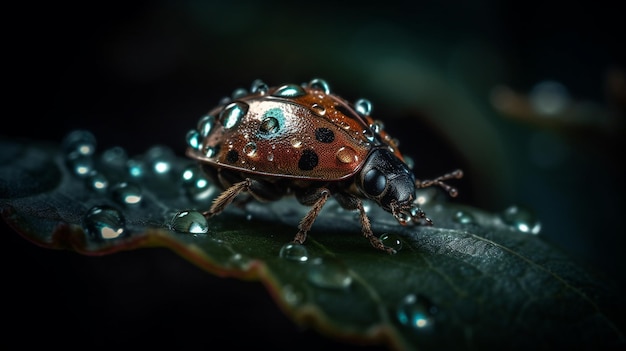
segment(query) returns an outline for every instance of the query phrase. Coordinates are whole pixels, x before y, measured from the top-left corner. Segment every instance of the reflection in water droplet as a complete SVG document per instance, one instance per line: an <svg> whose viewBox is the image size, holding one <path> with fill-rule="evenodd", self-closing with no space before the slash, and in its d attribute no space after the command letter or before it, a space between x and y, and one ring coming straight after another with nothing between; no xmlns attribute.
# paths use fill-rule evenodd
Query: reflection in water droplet
<svg viewBox="0 0 626 351"><path fill-rule="evenodd" d="M476 224L476 220L474 216L469 212L461 210L459 210L454 214L453 219L456 223L465 224Z"/></svg>
<svg viewBox="0 0 626 351"><path fill-rule="evenodd" d="M358 156L355 150L347 146L344 146L339 149L336 154L337 159L342 163L348 164L351 163L358 161Z"/></svg>
<svg viewBox="0 0 626 351"><path fill-rule="evenodd" d="M96 241L109 240L118 238L127 235L125 225L125 219L121 212L114 208L106 205L93 207L83 216L82 226L88 237Z"/></svg>
<svg viewBox="0 0 626 351"><path fill-rule="evenodd" d="M90 132L86 130L74 130L65 136L61 144L62 149L65 155L76 153L83 156L90 156L95 153L96 145L96 139L94 135Z"/></svg>
<svg viewBox="0 0 626 351"><path fill-rule="evenodd" d="M250 157L254 157L256 155L257 147L256 143L252 142L248 142L243 148L243 153Z"/></svg>
<svg viewBox="0 0 626 351"><path fill-rule="evenodd" d="M325 259L319 258L313 259L308 268L307 277L309 282L316 286L324 288L342 289L350 286L352 282L352 278L346 266L342 262L330 257L324 258Z"/></svg>
<svg viewBox="0 0 626 351"><path fill-rule="evenodd" d="M226 106L220 115L221 122L225 129L230 129L236 126L247 112L249 106L245 103L240 101L236 101Z"/></svg>
<svg viewBox="0 0 626 351"><path fill-rule="evenodd" d="M182 233L191 233L196 234L207 233L208 229L208 224L206 218L200 212L193 210L184 210L176 213L170 221L169 226L171 230Z"/></svg>
<svg viewBox="0 0 626 351"><path fill-rule="evenodd" d="M434 326L435 316L438 312L437 307L427 298L421 295L409 294L403 298L401 302L398 305L396 311L396 317L401 324L410 328L424 332L429 332L433 330Z"/></svg>
<svg viewBox="0 0 626 351"><path fill-rule="evenodd" d="M99 172L94 170L87 176L86 181L88 186L93 190L103 193L108 189L109 183L107 178L103 174Z"/></svg>
<svg viewBox="0 0 626 351"><path fill-rule="evenodd" d="M380 238L381 242L387 247L394 249L398 251L402 249L403 243L400 237L396 234L389 234L385 233L380 236Z"/></svg>
<svg viewBox="0 0 626 351"><path fill-rule="evenodd" d="M309 259L308 251L304 245L292 243L287 243L281 247L279 254L280 257L286 259L293 261L301 262L305 262Z"/></svg>
<svg viewBox="0 0 626 351"><path fill-rule="evenodd" d="M127 205L136 205L140 203L142 199L142 190L140 186L134 183L130 182L121 182L116 184L111 187L111 193L114 200L122 204Z"/></svg>
<svg viewBox="0 0 626 351"><path fill-rule="evenodd" d="M538 234L541 229L541 223L537 219L534 212L530 209L522 206L513 205L504 210L501 214L501 218L504 223L510 226L516 230L520 232L532 234Z"/></svg>

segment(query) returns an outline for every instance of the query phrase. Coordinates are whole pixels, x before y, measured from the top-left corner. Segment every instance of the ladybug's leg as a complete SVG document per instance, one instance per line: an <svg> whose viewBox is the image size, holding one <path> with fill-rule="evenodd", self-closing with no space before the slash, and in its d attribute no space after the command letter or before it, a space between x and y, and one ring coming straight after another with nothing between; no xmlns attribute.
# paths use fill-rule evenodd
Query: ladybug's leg
<svg viewBox="0 0 626 351"><path fill-rule="evenodd" d="M218 197L213 200L211 208L207 211L203 212L203 215L208 218L220 213L234 200L236 196L243 192L246 192L250 188L252 181L247 178L244 180L234 184L221 193Z"/></svg>
<svg viewBox="0 0 626 351"><path fill-rule="evenodd" d="M293 243L302 244L306 241L307 234L325 203L330 196L330 190L323 187L321 188L316 188L313 192L309 192L302 194L297 194L297 198L303 205L312 206L311 210L303 217L298 226L299 230L293 240Z"/></svg>
<svg viewBox="0 0 626 351"><path fill-rule="evenodd" d="M389 247L384 246L380 239L375 236L372 231L369 219L366 213L361 200L357 197L349 194L339 193L335 195L335 197L341 206L346 209L352 210L357 209L359 212L361 226L363 235L370 241L371 245L377 249L384 251L391 254L395 254L397 252L395 250Z"/></svg>

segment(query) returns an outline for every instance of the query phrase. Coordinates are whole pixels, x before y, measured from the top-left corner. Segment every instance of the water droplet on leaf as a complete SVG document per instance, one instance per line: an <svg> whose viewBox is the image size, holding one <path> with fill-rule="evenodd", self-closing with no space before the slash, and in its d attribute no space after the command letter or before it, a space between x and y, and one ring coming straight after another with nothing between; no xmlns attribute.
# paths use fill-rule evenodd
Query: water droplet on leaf
<svg viewBox="0 0 626 351"><path fill-rule="evenodd" d="M311 262L308 268L307 277L309 282L316 286L324 288L341 289L349 287L352 282L352 277L346 266L342 262L330 257L325 258L317 258Z"/></svg>
<svg viewBox="0 0 626 351"><path fill-rule="evenodd" d="M208 229L208 224L206 219L203 214L197 211L193 210L184 210L176 213L170 221L169 226L171 230L181 233L187 233L198 234L207 233Z"/></svg>
<svg viewBox="0 0 626 351"><path fill-rule="evenodd" d="M84 216L82 223L83 228L89 237L90 238L97 241L108 240L119 238L127 235L125 225L125 219L121 212L110 206L104 205L102 206L94 206Z"/></svg>
<svg viewBox="0 0 626 351"><path fill-rule="evenodd" d="M300 262L305 262L309 259L308 251L304 245L293 243L287 243L281 247L279 254L280 257L288 260Z"/></svg>

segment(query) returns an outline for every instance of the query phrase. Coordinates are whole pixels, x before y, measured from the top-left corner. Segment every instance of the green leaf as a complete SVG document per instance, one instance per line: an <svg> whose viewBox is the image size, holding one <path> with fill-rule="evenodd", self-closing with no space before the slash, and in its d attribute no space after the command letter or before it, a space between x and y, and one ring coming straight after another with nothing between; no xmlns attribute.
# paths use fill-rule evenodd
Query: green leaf
<svg viewBox="0 0 626 351"><path fill-rule="evenodd" d="M311 327L328 337L356 344L371 344L401 350L469 349L604 348L624 346L624 335L620 329L621 301L611 286L532 232L539 226L531 214L513 206L509 213L499 214L449 202L432 188L420 194L425 198L422 208L434 222L436 226L399 226L391 215L370 204L368 212L375 234L385 234L387 244L399 247L397 255L389 255L376 250L360 235L360 224L354 212L343 210L332 200L323 208L304 246L287 247L296 232L297 225L308 209L291 198L265 204L253 202L232 207L205 223L201 215L193 221L193 215L208 208L210 201L218 192L213 187L195 188L181 176L194 165L188 160L168 154L166 148L156 148L131 160L143 167L139 176L128 173L124 156L107 160L102 154L87 154L85 158L68 158L64 148L30 141L3 140L0 144L0 202L4 220L26 238L43 247L72 250L84 255L105 255L121 251L152 247L165 247L206 271L217 276L262 282L279 308L296 324ZM98 217L100 221L111 221L108 231L97 231L86 215L95 207L112 210L113 216ZM79 160L109 181L108 187L98 191L92 177L75 172ZM139 186L124 189L127 193L141 196L140 202L126 201L114 187L123 182ZM170 168L161 174L152 169L159 161L167 161ZM181 223L172 220L182 211L189 211ZM189 232L190 219L194 229Z"/></svg>

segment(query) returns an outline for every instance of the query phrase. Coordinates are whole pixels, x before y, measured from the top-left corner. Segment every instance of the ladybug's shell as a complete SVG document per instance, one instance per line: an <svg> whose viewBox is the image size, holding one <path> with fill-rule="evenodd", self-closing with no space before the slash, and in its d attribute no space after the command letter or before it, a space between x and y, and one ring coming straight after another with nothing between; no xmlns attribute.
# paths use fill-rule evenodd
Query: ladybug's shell
<svg viewBox="0 0 626 351"><path fill-rule="evenodd" d="M317 89L289 85L241 97L212 109L198 126L199 139L196 147L189 147L187 155L203 163L219 168L224 168L257 175L327 181L335 181L345 179L357 173L373 147L381 142L370 126L373 122L369 116L363 116L356 112L352 106L338 96ZM277 89L290 89L300 93L293 97L276 94Z"/></svg>

